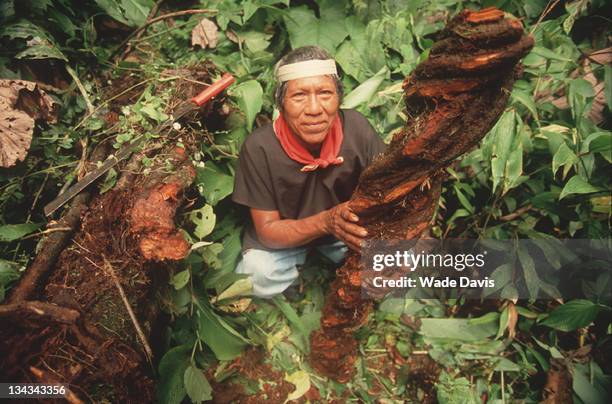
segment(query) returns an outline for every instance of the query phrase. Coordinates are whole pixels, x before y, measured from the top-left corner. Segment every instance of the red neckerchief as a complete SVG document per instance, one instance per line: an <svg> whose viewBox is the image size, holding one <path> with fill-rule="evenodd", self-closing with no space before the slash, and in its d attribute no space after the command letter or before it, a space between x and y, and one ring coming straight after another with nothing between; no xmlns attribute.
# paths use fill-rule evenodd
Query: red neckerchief
<svg viewBox="0 0 612 404"><path fill-rule="evenodd" d="M338 113L336 116L322 145L319 158L314 158L312 155L298 140L284 119L281 113L273 125L274 131L284 151L291 159L300 163L304 164L300 171L305 172L313 171L319 168L325 168L330 165L340 165L343 161L343 157L338 156L343 139L343 132L342 123Z"/></svg>

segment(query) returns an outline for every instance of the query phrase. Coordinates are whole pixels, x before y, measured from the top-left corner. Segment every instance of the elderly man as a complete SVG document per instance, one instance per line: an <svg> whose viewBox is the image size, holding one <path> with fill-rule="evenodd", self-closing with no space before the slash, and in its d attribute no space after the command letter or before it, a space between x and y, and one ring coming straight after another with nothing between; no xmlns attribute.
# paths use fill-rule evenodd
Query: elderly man
<svg viewBox="0 0 612 404"><path fill-rule="evenodd" d="M274 98L281 115L272 124L256 129L246 140L241 150L232 200L249 208L252 221L247 227L243 239L243 253L236 272L251 275L254 296L269 298L281 293L295 282L299 276L297 267L303 264L309 250L314 247L337 264L342 260L347 248L358 249L367 233L365 229L357 225L358 218L346 204L357 184L360 173L385 146L365 117L356 111L340 109L342 86L337 73L335 62L325 50L314 46L306 46L294 50L280 60L276 67L277 87Z"/></svg>

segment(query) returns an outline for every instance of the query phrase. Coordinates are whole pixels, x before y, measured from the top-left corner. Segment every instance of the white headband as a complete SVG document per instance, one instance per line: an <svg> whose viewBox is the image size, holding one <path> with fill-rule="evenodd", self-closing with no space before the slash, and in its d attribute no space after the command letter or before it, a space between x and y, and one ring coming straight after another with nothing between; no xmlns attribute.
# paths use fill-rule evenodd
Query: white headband
<svg viewBox="0 0 612 404"><path fill-rule="evenodd" d="M276 72L277 80L281 82L302 78L323 75L337 75L337 72L335 60L331 59L325 60L310 60L284 65L278 68Z"/></svg>

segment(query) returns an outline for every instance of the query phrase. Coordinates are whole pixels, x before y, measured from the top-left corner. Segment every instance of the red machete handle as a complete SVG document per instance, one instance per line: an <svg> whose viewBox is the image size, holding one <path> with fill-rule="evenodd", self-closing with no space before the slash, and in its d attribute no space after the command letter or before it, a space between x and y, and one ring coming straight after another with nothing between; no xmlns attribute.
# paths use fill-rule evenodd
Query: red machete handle
<svg viewBox="0 0 612 404"><path fill-rule="evenodd" d="M212 84L190 100L199 106L201 106L220 93L224 90L230 85L235 82L235 78L229 73L224 73L222 77L217 81Z"/></svg>

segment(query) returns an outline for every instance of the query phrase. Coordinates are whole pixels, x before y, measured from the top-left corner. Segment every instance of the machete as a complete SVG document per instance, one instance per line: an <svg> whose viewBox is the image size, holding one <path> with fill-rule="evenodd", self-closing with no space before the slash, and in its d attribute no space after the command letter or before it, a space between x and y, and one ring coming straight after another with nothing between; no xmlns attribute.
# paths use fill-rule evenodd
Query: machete
<svg viewBox="0 0 612 404"><path fill-rule="evenodd" d="M124 145L115 155L109 156L100 166L86 175L79 181L73 185L51 202L44 207L44 213L48 216L81 192L85 188L107 172L121 161L128 157L139 147L142 142L142 138L129 144ZM158 125L154 130L155 133L159 133L168 128L179 119L188 113L200 107L223 91L235 81L234 77L230 73L225 73L220 79L189 100L183 102L176 107L169 120Z"/></svg>

